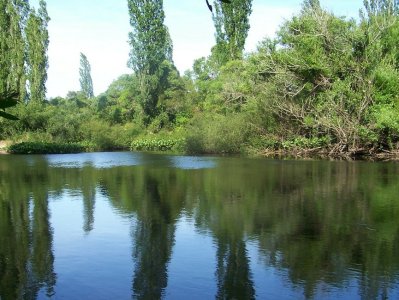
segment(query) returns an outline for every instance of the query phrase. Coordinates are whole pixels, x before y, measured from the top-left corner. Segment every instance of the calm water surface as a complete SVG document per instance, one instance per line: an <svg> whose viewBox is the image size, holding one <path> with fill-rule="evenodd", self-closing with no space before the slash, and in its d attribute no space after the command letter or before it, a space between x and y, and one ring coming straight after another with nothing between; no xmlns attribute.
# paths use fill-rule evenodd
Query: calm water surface
<svg viewBox="0 0 399 300"><path fill-rule="evenodd" d="M0 156L0 299L216 299L399 299L399 163L338 162L318 161L283 161L260 159L170 156L165 155L121 152L38 156Z"/></svg>

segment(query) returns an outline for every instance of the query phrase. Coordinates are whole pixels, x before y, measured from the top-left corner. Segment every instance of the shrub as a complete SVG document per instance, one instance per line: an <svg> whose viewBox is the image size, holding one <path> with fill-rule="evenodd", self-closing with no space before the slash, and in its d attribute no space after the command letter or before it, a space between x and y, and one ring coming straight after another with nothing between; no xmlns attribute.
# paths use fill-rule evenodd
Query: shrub
<svg viewBox="0 0 399 300"><path fill-rule="evenodd" d="M96 150L107 150L114 149L119 147L116 142L117 138L116 138L115 134L117 134L110 125L105 122L96 119L92 119L87 122L83 123L80 129L83 139L93 145Z"/></svg>
<svg viewBox="0 0 399 300"><path fill-rule="evenodd" d="M14 154L54 154L75 153L84 152L84 148L81 144L75 143L68 143L60 144L56 143L40 142L24 142L18 143L12 145L7 148L8 152Z"/></svg>
<svg viewBox="0 0 399 300"><path fill-rule="evenodd" d="M230 154L242 152L250 134L248 123L244 116L239 114L230 114L225 116L216 114L211 114L207 115L202 115L194 118L190 128L189 128L186 141L186 151L189 153L209 153Z"/></svg>
<svg viewBox="0 0 399 300"><path fill-rule="evenodd" d="M167 151L178 150L184 148L183 144L184 146L185 141L183 138L179 139L171 139L153 138L155 139L143 138L145 139L140 139L134 140L131 144L131 150L146 151Z"/></svg>
<svg viewBox="0 0 399 300"><path fill-rule="evenodd" d="M309 149L321 147L326 147L330 142L330 138L326 136L324 137L315 137L311 138L301 137L297 137L293 139L282 142L282 146L283 148L288 150L297 149Z"/></svg>

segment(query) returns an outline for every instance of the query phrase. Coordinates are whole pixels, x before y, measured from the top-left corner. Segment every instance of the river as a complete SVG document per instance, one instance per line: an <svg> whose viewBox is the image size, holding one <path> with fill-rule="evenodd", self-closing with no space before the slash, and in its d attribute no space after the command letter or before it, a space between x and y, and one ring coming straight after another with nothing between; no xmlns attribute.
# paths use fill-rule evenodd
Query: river
<svg viewBox="0 0 399 300"><path fill-rule="evenodd" d="M399 164L394 162L346 162L311 160L305 161L242 158L234 157L196 157L124 152L62 155L0 155L0 299L216 299L399 299Z"/></svg>

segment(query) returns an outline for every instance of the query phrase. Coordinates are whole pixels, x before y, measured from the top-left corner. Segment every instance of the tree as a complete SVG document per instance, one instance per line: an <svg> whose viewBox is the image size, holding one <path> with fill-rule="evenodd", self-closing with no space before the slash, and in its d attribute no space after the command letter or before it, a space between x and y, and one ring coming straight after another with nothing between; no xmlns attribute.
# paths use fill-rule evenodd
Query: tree
<svg viewBox="0 0 399 300"><path fill-rule="evenodd" d="M25 82L25 44L23 36L23 20L26 16L26 11L25 9L29 6L23 1L14 1L9 2L11 20L9 29L10 31L9 41L10 49L13 49L10 53L10 61L12 68L10 75L10 88L16 90L20 92L22 97L25 95L25 89L26 91Z"/></svg>
<svg viewBox="0 0 399 300"><path fill-rule="evenodd" d="M128 65L134 70L139 79L140 93L140 102L144 112L147 117L152 118L157 115L157 107L159 95L163 94L162 86L159 79L163 77L161 65L165 60L172 62L172 44L167 27L164 24L165 17L162 0L128 0L128 5L130 17L130 23L133 29L129 36L129 41L131 48L130 57Z"/></svg>
<svg viewBox="0 0 399 300"><path fill-rule="evenodd" d="M303 3L303 7L305 10L308 9L318 9L322 8L320 6L320 1L318 0L305 0Z"/></svg>
<svg viewBox="0 0 399 300"><path fill-rule="evenodd" d="M47 27L50 19L47 13L46 4L45 0L40 0L38 12L32 9L29 16L26 27L27 47L28 73L27 75L29 83L30 93L30 100L35 101L41 101L45 99L46 88L45 85L47 78L48 60L47 53L49 42L49 37Z"/></svg>
<svg viewBox="0 0 399 300"><path fill-rule="evenodd" d="M383 14L390 15L397 14L399 9L399 1L397 0L364 0L364 5L369 18L371 19L374 16L382 13Z"/></svg>
<svg viewBox="0 0 399 300"><path fill-rule="evenodd" d="M80 77L80 81L81 91L85 94L87 98L91 98L94 97L93 88L93 84L91 76L91 67L89 62L86 56L82 53L80 53L80 67L79 71Z"/></svg>
<svg viewBox="0 0 399 300"><path fill-rule="evenodd" d="M214 2L215 10L213 17L216 33L215 35L216 39L216 52L220 55L224 56L219 60L223 64L228 61L242 58L242 53L244 49L245 43L248 33L250 27L249 22L249 16L252 11L252 0L231 0L230 3L217 1Z"/></svg>
<svg viewBox="0 0 399 300"><path fill-rule="evenodd" d="M213 8L211 4L210 6L209 0L206 0L206 5L207 3L208 9L212 12L213 12ZM219 0L222 2L227 3L231 3L231 0Z"/></svg>
<svg viewBox="0 0 399 300"><path fill-rule="evenodd" d="M17 120L18 118L4 111L5 109L16 105L19 99L23 99L25 94L25 43L23 30L28 10L28 2L24 0L1 0L0 3L0 110L0 116L7 119Z"/></svg>
<svg viewBox="0 0 399 300"><path fill-rule="evenodd" d="M8 13L9 5L8 1L4 0L0 0L0 94L8 90L8 85L9 73L11 69L11 65L9 57L10 53L9 49L10 47L8 41L10 24L11 22L10 14Z"/></svg>
<svg viewBox="0 0 399 300"><path fill-rule="evenodd" d="M0 93L8 92L11 90L18 91L21 97L19 98L23 99L25 94L25 51L24 28L29 6L27 0L1 0L0 3L0 81Z"/></svg>

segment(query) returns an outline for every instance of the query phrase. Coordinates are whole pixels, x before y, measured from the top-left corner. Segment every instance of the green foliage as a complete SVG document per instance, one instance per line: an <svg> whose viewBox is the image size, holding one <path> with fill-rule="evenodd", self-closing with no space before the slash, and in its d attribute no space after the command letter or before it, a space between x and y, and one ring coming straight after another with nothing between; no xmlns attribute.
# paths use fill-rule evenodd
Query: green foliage
<svg viewBox="0 0 399 300"><path fill-rule="evenodd" d="M8 1L1 0L0 3L0 41L1 39L0 48L0 93L4 93L8 89L9 83L8 77L11 70L11 62L9 57L11 53L9 50L10 47L8 42L9 34L8 30L11 26L10 25L11 20L10 15L8 12Z"/></svg>
<svg viewBox="0 0 399 300"><path fill-rule="evenodd" d="M260 43L257 50L245 56L241 55L249 27L248 22L252 1L232 0L230 4L217 1L215 8L216 43L210 56L197 59L190 70L181 77L171 58L172 43L164 21L163 1L147 1L129 0L128 5L132 30L129 37L131 48L129 64L135 74L123 75L112 83L106 91L97 97L91 97L83 87L81 92L69 92L66 98L58 97L42 103L21 103L14 107L7 108L7 112L19 118L19 123L0 118L0 138L12 140L87 143L87 148L99 150L128 148L146 150L178 149L191 153L267 153L275 151L294 152L318 149L333 156L353 156L357 154L399 149L399 16L396 2L389 0L365 1L365 9L359 22L336 16L322 8L319 1L305 0L299 13L283 24L274 39L266 39ZM47 63L45 55L47 19L43 0L39 14L17 5L0 14L0 24L14 24L14 33L18 33L17 24L28 24L20 30L27 39L28 50L25 74L39 69L41 83ZM19 57L15 56L12 64L18 67L10 78L0 69L0 87L17 86L17 80L25 81L18 66ZM22 45L4 43L0 45L0 65L10 71L10 49L16 49ZM28 80L32 98L44 98L43 94L33 92L39 86ZM91 67L82 55L81 76ZM9 31L0 30L5 42ZM34 60L29 60L33 53L40 53ZM184 143L173 142L184 138Z"/></svg>
<svg viewBox="0 0 399 300"><path fill-rule="evenodd" d="M91 98L94 97L93 86L93 84L91 74L91 67L89 62L86 56L82 53L80 53L80 64L79 73L80 77L79 81L80 81L81 90L87 98Z"/></svg>
<svg viewBox="0 0 399 300"><path fill-rule="evenodd" d="M0 93L0 117L2 117L9 120L13 120L15 121L19 119L15 116L5 112L4 110L11 107L16 106L18 103L19 94L16 92L3 92L5 93Z"/></svg>
<svg viewBox="0 0 399 300"><path fill-rule="evenodd" d="M188 104L184 102L187 92L185 89L184 82L175 66L169 61L163 61L160 67L160 74L162 75L160 79L161 91L158 102L158 110L161 114L166 113L170 121L174 121L178 113L184 113L188 109L187 105Z"/></svg>
<svg viewBox="0 0 399 300"><path fill-rule="evenodd" d="M259 105L259 113L267 115L281 126L265 127L260 123L267 133L277 135L282 142L283 148L302 148L323 147L329 149L330 153L350 152L355 153L364 149L372 149L378 144L387 144L383 135L390 135L395 142L395 121L398 117L394 113L388 118L382 118L378 105L382 104L392 107L396 106L398 86L397 62L391 48L384 46L392 44L390 36L396 32L394 29L399 20L390 15L385 15L377 10L373 14L379 17L378 23L374 17L363 21L360 25L335 16L323 10L317 2L310 1L305 3L301 12L283 25L277 35L276 41L267 40L249 59L250 65L250 74L254 75L252 89L256 89L255 100ZM320 137L327 137L327 142L320 143L307 142ZM296 139L292 140L292 136L303 136L300 140ZM381 126L389 126L389 130L381 130Z"/></svg>
<svg viewBox="0 0 399 300"><path fill-rule="evenodd" d="M140 103L145 114L149 120L158 114L158 107L159 97L163 94L165 83L161 81L165 76L165 70L161 66L165 61L172 62L172 44L167 27L164 24L165 17L162 0L151 0L147 1L135 0L129 0L128 5L131 25L133 30L129 35L129 42L131 46L129 65L135 72L139 78Z"/></svg>
<svg viewBox="0 0 399 300"><path fill-rule="evenodd" d="M218 56L218 60L221 65L225 64L228 60L241 59L250 26L249 23L249 17L252 11L252 0L231 0L228 4L220 1L214 1L215 12L213 16L216 32L215 36L217 44L215 50L215 55Z"/></svg>
<svg viewBox="0 0 399 300"><path fill-rule="evenodd" d="M15 121L19 119L15 116L10 114L3 111L0 111L0 117L2 117L6 119Z"/></svg>
<svg viewBox="0 0 399 300"><path fill-rule="evenodd" d="M144 151L166 151L179 150L183 149L185 144L185 140L183 139L172 139L152 138L154 139L148 138L144 138L142 139L138 139L134 140L131 144L131 150Z"/></svg>
<svg viewBox="0 0 399 300"><path fill-rule="evenodd" d="M300 137L296 137L296 138L282 142L281 145L283 149L291 150L296 149L306 149L319 148L323 148L329 145L330 141L331 142L329 137L316 137L310 138Z"/></svg>
<svg viewBox="0 0 399 300"><path fill-rule="evenodd" d="M147 127L148 131L152 133L157 133L161 131L162 129L168 125L169 125L169 118L167 114L166 113L162 113L152 120L152 121Z"/></svg>
<svg viewBox="0 0 399 300"><path fill-rule="evenodd" d="M398 107L389 104L387 105L377 105L373 107L372 117L375 123L376 130L372 133L376 136L375 141L378 141L380 147L389 149L393 149L398 148L399 144L399 111ZM395 143L398 143L395 148Z"/></svg>
<svg viewBox="0 0 399 300"><path fill-rule="evenodd" d="M386 62L387 63L381 62L376 68L374 72L374 76L375 98L376 104L385 104L394 103L399 100L397 91L399 90L399 72L392 63Z"/></svg>
<svg viewBox="0 0 399 300"><path fill-rule="evenodd" d="M75 153L84 152L85 148L81 145L76 143L64 143L60 144L56 143L40 142L23 142L21 143L16 143L9 146L7 150L9 153L16 154L56 154L71 153Z"/></svg>
<svg viewBox="0 0 399 300"><path fill-rule="evenodd" d="M254 81L249 69L249 65L243 60L235 60L229 62L223 67L221 68L218 80L221 82L220 89L220 96L218 106L222 108L226 111L240 112L246 109L248 103L252 97L254 85Z"/></svg>
<svg viewBox="0 0 399 300"><path fill-rule="evenodd" d="M143 118L142 108L139 103L139 84L137 76L133 75L122 75L110 85L106 92L97 97L94 101L96 108L96 112L99 117L113 124L125 123L133 120L137 123L142 123L141 119Z"/></svg>
<svg viewBox="0 0 399 300"><path fill-rule="evenodd" d="M47 27L50 19L47 13L46 3L44 0L40 0L38 12L33 9L30 12L26 27L27 45L27 54L28 72L27 77L30 89L30 99L33 101L43 101L45 98L46 89L45 84L47 80L48 58L47 53L49 42L49 37Z"/></svg>
<svg viewBox="0 0 399 300"><path fill-rule="evenodd" d="M130 142L135 136L135 129L131 127L127 126L115 125L111 126L110 124L106 123L99 119L90 119L81 123L79 128L81 140L89 142L97 150L109 150L124 149L128 149Z"/></svg>
<svg viewBox="0 0 399 300"><path fill-rule="evenodd" d="M224 116L217 114L209 114L205 115L198 115L194 117L188 130L186 141L186 151L189 153L220 153L231 154L243 152L245 143L247 142L250 131L247 121L244 116L237 114L232 114Z"/></svg>
<svg viewBox="0 0 399 300"><path fill-rule="evenodd" d="M28 13L29 6L27 1L16 1L2 0L0 3L0 65L0 94L10 90L14 90L18 92L20 96L20 100L24 100L26 92L25 79L26 81L25 75L26 71L25 66L25 50L24 27L25 20Z"/></svg>
<svg viewBox="0 0 399 300"><path fill-rule="evenodd" d="M66 112L55 107L45 107L51 114L45 128L46 132L52 136L54 140L59 141L64 141L77 142L82 140L82 134L80 129L84 121L84 116L75 110L73 113L64 113Z"/></svg>

